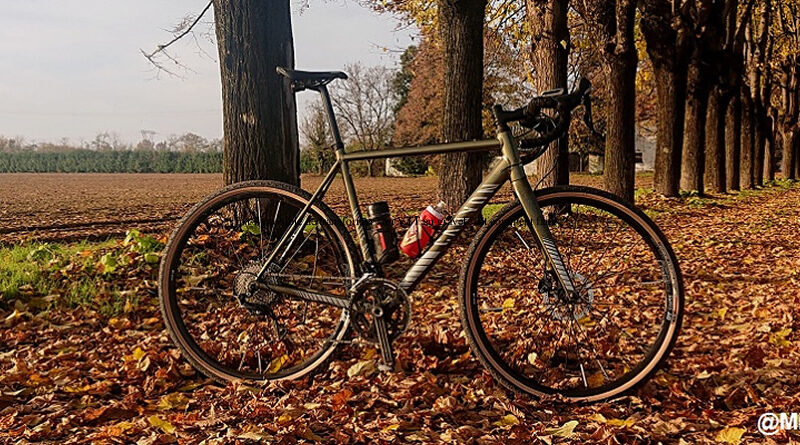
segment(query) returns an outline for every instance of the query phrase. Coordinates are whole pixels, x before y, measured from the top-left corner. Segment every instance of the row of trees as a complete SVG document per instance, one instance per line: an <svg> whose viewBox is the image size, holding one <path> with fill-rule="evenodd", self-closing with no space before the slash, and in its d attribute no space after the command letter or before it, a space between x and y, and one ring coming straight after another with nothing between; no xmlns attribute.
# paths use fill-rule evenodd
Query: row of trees
<svg viewBox="0 0 800 445"><path fill-rule="evenodd" d="M663 0L645 0L642 9L642 29L653 65L658 93L658 148L656 160L656 189L665 195L674 197L680 189L702 191L706 189L719 192L759 186L773 178L780 158L784 177L794 179L800 169L797 138L798 98L797 78L800 67L800 28L798 24L798 2L794 0L708 0L669 3Z"/></svg>
<svg viewBox="0 0 800 445"><path fill-rule="evenodd" d="M147 151L139 150L119 151L98 151L83 149L75 150L58 152L25 150L10 152L0 152L0 173L10 173L31 172L35 173L52 172L79 173L218 173L222 171L222 151L197 152Z"/></svg>
<svg viewBox="0 0 800 445"><path fill-rule="evenodd" d="M190 132L180 136L171 136L164 141L156 142L146 138L133 145L123 143L117 135L110 133L100 133L93 141L76 146L65 140L55 143L37 143L27 142L22 138L8 138L0 136L0 173L35 172L147 173L214 173L222 171L222 149L220 140L211 141Z"/></svg>

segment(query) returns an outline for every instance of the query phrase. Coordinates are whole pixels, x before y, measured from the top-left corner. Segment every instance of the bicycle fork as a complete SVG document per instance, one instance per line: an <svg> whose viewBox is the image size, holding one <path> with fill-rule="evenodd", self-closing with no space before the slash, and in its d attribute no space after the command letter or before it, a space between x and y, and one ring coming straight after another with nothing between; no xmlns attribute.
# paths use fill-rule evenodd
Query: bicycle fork
<svg viewBox="0 0 800 445"><path fill-rule="evenodd" d="M514 148L514 143L509 131L503 131L498 136L503 145L503 154L509 164L510 181L515 192L541 245L544 254L554 271L561 286L568 296L572 296L576 290L571 276L557 247L543 213L537 202L535 194L525 173L519 157L519 153Z"/></svg>

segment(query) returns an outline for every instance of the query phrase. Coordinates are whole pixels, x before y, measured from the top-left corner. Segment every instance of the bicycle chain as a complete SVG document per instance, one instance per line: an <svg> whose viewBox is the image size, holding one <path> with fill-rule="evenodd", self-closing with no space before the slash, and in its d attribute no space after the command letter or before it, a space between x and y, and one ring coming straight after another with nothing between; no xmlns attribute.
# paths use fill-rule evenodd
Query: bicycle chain
<svg viewBox="0 0 800 445"><path fill-rule="evenodd" d="M307 275L290 274L276 273L268 273L267 275L271 277L283 278L300 279L308 279L331 280L336 280L345 282L349 280L350 281L355 281L358 279L353 277L337 276L329 276Z"/></svg>

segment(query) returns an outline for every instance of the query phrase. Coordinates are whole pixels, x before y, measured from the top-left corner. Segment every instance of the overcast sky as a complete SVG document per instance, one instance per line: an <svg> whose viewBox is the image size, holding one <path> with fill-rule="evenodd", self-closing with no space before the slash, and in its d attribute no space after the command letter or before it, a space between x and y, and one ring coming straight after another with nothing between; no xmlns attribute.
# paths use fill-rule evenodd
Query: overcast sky
<svg viewBox="0 0 800 445"><path fill-rule="evenodd" d="M125 141L132 142L141 139L141 130L156 131L155 140L186 132L193 132L208 138L220 138L222 131L220 85L215 46L208 41L201 45L211 57L203 54L191 38L179 43L173 52L194 72L181 72L181 79L161 74L158 78L139 50L149 50L171 38L167 31L189 12L198 13L205 4L204 0L147 0L127 1L90 0L28 0L4 2L0 20L0 135L45 141L56 141L65 136L75 143L91 139L102 131L116 132ZM397 22L389 16L379 16L351 1L332 1L310 0L311 8L300 13L297 1L293 0L293 22L297 68L336 70L348 63L360 61L368 65L395 65L399 54L381 48L401 49L411 43L410 31L395 31ZM298 97L302 108L317 97L314 93L301 93Z"/></svg>

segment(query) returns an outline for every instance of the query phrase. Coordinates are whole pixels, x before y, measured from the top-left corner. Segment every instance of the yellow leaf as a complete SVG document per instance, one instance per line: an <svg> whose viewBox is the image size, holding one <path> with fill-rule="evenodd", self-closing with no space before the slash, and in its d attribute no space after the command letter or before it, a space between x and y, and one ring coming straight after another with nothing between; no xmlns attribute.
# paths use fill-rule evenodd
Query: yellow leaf
<svg viewBox="0 0 800 445"><path fill-rule="evenodd" d="M791 327L780 331L776 332L770 336L769 341L774 344L778 346L789 346L790 342L786 338L792 331Z"/></svg>
<svg viewBox="0 0 800 445"><path fill-rule="evenodd" d="M115 329L124 329L129 323L129 321L125 318L119 318L113 317L108 320L108 325Z"/></svg>
<svg viewBox="0 0 800 445"><path fill-rule="evenodd" d="M375 360L364 360L358 362L350 367L347 372L348 377L362 376L368 376L375 372L377 368Z"/></svg>
<svg viewBox="0 0 800 445"><path fill-rule="evenodd" d="M715 438L717 442L730 444L735 445L739 444L741 440L742 435L747 431L743 428L731 427L727 427L720 431L719 431Z"/></svg>
<svg viewBox="0 0 800 445"><path fill-rule="evenodd" d="M133 355L134 360L138 361L142 359L145 355L145 352L140 348L138 347L134 350Z"/></svg>
<svg viewBox="0 0 800 445"><path fill-rule="evenodd" d="M176 429L172 424L167 421L162 419L156 415L153 415L147 418L151 426L161 429L164 433L169 434L173 434Z"/></svg>
<svg viewBox="0 0 800 445"><path fill-rule="evenodd" d="M493 424L502 427L508 427L516 425L520 423L516 416L509 414L504 416Z"/></svg>
<svg viewBox="0 0 800 445"><path fill-rule="evenodd" d="M272 360L267 370L268 375L269 374L277 373L288 360L289 356L285 354Z"/></svg>
<svg viewBox="0 0 800 445"><path fill-rule="evenodd" d="M557 428L553 428L545 429L545 434L554 436L568 438L573 434L574 428L578 425L578 421L573 420L565 423L561 426Z"/></svg>
<svg viewBox="0 0 800 445"><path fill-rule="evenodd" d="M391 424L383 428L381 431L385 433L386 432L388 432L393 431L398 429L400 425L399 423L393 423L395 424Z"/></svg>
<svg viewBox="0 0 800 445"><path fill-rule="evenodd" d="M535 366L536 365L536 361L538 357L538 354L534 352L531 353L527 355L527 359L530 364Z"/></svg>
<svg viewBox="0 0 800 445"><path fill-rule="evenodd" d="M164 396L160 399L158 405L158 409L163 411L167 410L176 409L185 409L189 402L189 399L184 394L178 393L172 393Z"/></svg>
<svg viewBox="0 0 800 445"><path fill-rule="evenodd" d="M611 418L613 419L608 419L607 424L613 426L626 427L630 427L634 425L636 421L630 418L626 419L621 419Z"/></svg>
<svg viewBox="0 0 800 445"><path fill-rule="evenodd" d="M596 413L589 417L589 419L600 423L605 423L608 421L607 420L604 415L603 415L600 413Z"/></svg>
<svg viewBox="0 0 800 445"><path fill-rule="evenodd" d="M587 378L587 382L589 387L594 388L601 386L604 382L604 376L601 371L600 373L599 371L592 374Z"/></svg>
<svg viewBox="0 0 800 445"><path fill-rule="evenodd" d="M505 309L510 309L514 307L515 305L515 299L511 298L506 298L508 299L505 299L502 305L502 308Z"/></svg>

